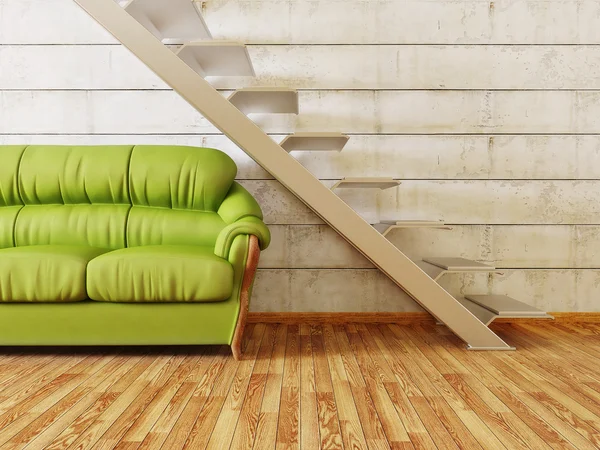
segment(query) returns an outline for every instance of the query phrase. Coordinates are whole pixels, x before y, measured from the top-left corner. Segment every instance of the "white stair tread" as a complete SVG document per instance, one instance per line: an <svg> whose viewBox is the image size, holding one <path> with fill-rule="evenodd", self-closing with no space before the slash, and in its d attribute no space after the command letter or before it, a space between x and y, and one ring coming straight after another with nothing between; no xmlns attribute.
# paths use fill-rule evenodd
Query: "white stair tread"
<svg viewBox="0 0 600 450"><path fill-rule="evenodd" d="M299 110L298 103L298 94L295 89L281 88L245 88L237 90L229 97L229 101L241 111L246 114L255 113L271 113L298 114Z"/></svg>
<svg viewBox="0 0 600 450"><path fill-rule="evenodd" d="M197 3L189 0L131 0L124 5L125 10L159 39L173 41L169 43L192 41L212 38L209 30L197 7Z"/></svg>
<svg viewBox="0 0 600 450"><path fill-rule="evenodd" d="M288 152L295 151L341 151L349 140L349 136L339 133L327 133L307 132L305 133L295 133L284 138L280 145Z"/></svg>
<svg viewBox="0 0 600 450"><path fill-rule="evenodd" d="M188 42L178 50L177 55L185 62L202 76L255 76L254 68L245 45L237 42L209 41Z"/></svg>
<svg viewBox="0 0 600 450"><path fill-rule="evenodd" d="M421 260L422 261L414 261L415 264L422 270L431 278L436 281L447 271L440 267L433 265Z"/></svg>
<svg viewBox="0 0 600 450"><path fill-rule="evenodd" d="M467 295L465 298L496 314L500 317L548 317L547 313L510 297L505 295Z"/></svg>
<svg viewBox="0 0 600 450"><path fill-rule="evenodd" d="M429 257L422 260L428 263L440 267L448 271L494 271L495 267L484 264L463 258L455 257Z"/></svg>
<svg viewBox="0 0 600 450"><path fill-rule="evenodd" d="M445 225L443 221L412 220L400 220L397 219L393 220L381 220L378 222L373 223L373 225L383 236L387 236L393 229L404 229L427 228L448 229L452 229Z"/></svg>
<svg viewBox="0 0 600 450"><path fill-rule="evenodd" d="M397 186L401 184L400 181L385 177L360 177L354 178L344 178L336 183L331 189L340 188L364 188L368 189L370 188L383 189L381 190L392 188Z"/></svg>
<svg viewBox="0 0 600 450"><path fill-rule="evenodd" d="M390 225L394 226L398 228L408 228L431 227L435 228L440 227L444 227L446 226L443 221L423 220L414 220L404 219L400 220L396 219L384 220L380 220L380 224Z"/></svg>
<svg viewBox="0 0 600 450"><path fill-rule="evenodd" d="M488 325L495 319L499 316L488 309L482 307L479 305L463 298L457 298L457 301L460 303L479 319L483 324Z"/></svg>

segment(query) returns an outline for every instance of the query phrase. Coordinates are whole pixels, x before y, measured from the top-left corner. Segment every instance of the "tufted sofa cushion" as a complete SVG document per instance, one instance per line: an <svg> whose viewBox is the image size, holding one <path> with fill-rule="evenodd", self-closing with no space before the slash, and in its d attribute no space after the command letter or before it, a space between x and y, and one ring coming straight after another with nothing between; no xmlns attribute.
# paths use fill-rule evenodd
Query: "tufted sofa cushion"
<svg viewBox="0 0 600 450"><path fill-rule="evenodd" d="M18 179L19 193L24 206L17 216L14 233L16 246L42 245L79 245L110 249L124 248L126 223L130 205L128 183L128 167L133 146L85 147L49 146L29 146L24 151L20 162Z"/></svg>
<svg viewBox="0 0 600 450"><path fill-rule="evenodd" d="M2 302L75 302L87 299L86 282L86 271L88 263L94 258L108 251L107 250L84 246L61 245L38 245L0 249L0 298Z"/></svg>
<svg viewBox="0 0 600 450"><path fill-rule="evenodd" d="M107 253L94 259L89 263L87 283L87 289L90 299L98 301L127 302L168 302L221 301L230 297L233 287L233 267L227 260L214 255L213 247L159 245L157 246L146 246L123 249Z"/></svg>

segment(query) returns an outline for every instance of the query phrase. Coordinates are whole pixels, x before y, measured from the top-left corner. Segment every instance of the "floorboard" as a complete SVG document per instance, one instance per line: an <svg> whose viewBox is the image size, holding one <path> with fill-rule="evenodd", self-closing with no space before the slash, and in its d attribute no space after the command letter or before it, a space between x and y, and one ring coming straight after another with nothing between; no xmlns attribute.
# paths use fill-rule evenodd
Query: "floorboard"
<svg viewBox="0 0 600 450"><path fill-rule="evenodd" d="M593 323L498 323L493 328L519 349L515 352L471 352L446 328L428 323L403 324L383 323L268 323L252 323L246 328L244 360L234 361L227 346L141 348L0 349L0 450L115 449L119 450L246 449L524 449L595 449L600 447L600 325Z"/></svg>

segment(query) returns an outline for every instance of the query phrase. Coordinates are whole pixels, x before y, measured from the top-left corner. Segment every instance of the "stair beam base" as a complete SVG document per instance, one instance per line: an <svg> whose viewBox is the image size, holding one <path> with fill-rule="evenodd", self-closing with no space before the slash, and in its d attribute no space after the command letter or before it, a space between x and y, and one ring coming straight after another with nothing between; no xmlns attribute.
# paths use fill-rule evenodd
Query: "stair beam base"
<svg viewBox="0 0 600 450"><path fill-rule="evenodd" d="M491 347L475 347L470 345L466 345L467 350L478 351L515 351L516 349L517 348L511 346L505 347L495 347L497 348Z"/></svg>

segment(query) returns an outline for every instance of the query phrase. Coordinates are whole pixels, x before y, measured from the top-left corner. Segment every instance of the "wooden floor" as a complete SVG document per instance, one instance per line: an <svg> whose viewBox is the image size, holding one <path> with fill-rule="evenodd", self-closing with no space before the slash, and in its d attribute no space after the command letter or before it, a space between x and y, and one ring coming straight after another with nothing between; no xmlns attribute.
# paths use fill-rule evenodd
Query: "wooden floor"
<svg viewBox="0 0 600 450"><path fill-rule="evenodd" d="M519 350L515 352L469 352L446 328L427 323L409 326L381 324L305 325L256 324L248 326L246 359L236 363L226 347L26 350L15 348L0 350L0 449L204 449L316 449L320 448L417 449L596 449L600 448L600 324L532 323L494 325L494 329Z"/></svg>

